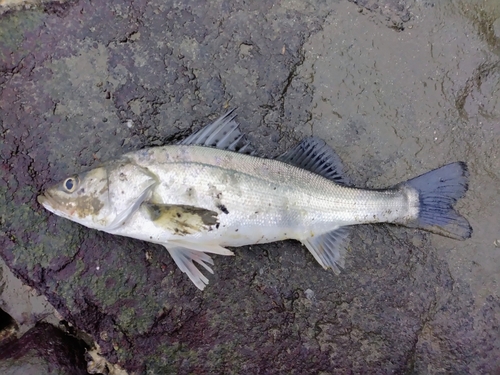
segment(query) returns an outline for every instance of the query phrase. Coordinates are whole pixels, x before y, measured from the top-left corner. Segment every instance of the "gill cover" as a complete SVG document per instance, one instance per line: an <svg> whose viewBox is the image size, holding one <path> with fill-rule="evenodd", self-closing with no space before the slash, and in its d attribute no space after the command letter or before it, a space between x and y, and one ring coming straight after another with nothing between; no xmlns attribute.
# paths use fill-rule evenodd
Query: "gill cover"
<svg viewBox="0 0 500 375"><path fill-rule="evenodd" d="M109 204L114 213L114 218L105 228L106 231L112 231L122 225L130 215L136 211L145 200L149 198L151 191L158 180L156 176L148 170L134 164L127 159L122 159L117 161L108 163L106 166L108 178L108 198Z"/></svg>

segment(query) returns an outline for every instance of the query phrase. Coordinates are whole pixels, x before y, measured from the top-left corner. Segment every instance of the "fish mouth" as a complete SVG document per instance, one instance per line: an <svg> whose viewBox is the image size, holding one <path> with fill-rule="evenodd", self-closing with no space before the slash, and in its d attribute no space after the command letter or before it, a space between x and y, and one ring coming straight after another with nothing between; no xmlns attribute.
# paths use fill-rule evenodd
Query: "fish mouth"
<svg viewBox="0 0 500 375"><path fill-rule="evenodd" d="M37 200L39 204L40 204L46 209L51 212L55 211L53 207L55 202L54 199L51 194L47 191L37 196Z"/></svg>

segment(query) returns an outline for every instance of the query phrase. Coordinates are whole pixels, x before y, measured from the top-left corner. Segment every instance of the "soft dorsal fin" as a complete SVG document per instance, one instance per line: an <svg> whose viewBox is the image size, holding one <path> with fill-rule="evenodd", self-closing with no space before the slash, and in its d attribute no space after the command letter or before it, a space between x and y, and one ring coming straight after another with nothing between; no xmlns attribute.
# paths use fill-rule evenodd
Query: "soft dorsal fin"
<svg viewBox="0 0 500 375"><path fill-rule="evenodd" d="M277 160L308 170L331 180L339 184L346 185L350 184L347 178L342 172L343 168L342 163L339 157L322 139L314 137L310 137L305 139L296 146L278 157Z"/></svg>
<svg viewBox="0 0 500 375"><path fill-rule="evenodd" d="M341 273L338 267L344 267L346 249L348 241L349 231L350 233L349 227L340 227L332 231L306 239L301 241L313 255L320 265L325 269L330 268L337 274Z"/></svg>
<svg viewBox="0 0 500 375"><path fill-rule="evenodd" d="M210 124L204 127L198 131L192 134L179 143L181 145L196 145L210 147L247 154L254 154L254 149L245 136L238 128L239 124L235 120L234 108Z"/></svg>

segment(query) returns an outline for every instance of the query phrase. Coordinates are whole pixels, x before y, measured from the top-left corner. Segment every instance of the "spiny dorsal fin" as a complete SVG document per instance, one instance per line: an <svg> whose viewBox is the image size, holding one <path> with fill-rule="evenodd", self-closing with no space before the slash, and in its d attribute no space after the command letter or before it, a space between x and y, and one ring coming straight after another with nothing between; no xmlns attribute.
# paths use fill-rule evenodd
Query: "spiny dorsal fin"
<svg viewBox="0 0 500 375"><path fill-rule="evenodd" d="M198 131L192 134L179 143L181 145L196 145L210 147L247 154L254 154L254 149L245 136L238 128L239 124L235 120L234 108L210 124L204 127Z"/></svg>
<svg viewBox="0 0 500 375"><path fill-rule="evenodd" d="M350 231L348 227L340 227L332 231L320 235L314 236L302 241L302 242L313 255L316 260L326 269L331 268L337 274L341 273L338 266L344 268L345 256L349 233Z"/></svg>
<svg viewBox="0 0 500 375"><path fill-rule="evenodd" d="M278 157L277 160L314 172L339 184L345 185L349 184L348 180L342 172L342 164L338 155L321 139L314 137L310 137L305 139L296 146Z"/></svg>

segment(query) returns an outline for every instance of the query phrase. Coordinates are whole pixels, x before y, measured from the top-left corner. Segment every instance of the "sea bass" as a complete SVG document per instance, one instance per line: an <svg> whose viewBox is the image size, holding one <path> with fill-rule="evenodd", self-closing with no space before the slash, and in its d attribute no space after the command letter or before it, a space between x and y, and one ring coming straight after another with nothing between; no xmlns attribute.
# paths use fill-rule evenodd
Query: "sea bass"
<svg viewBox="0 0 500 375"><path fill-rule="evenodd" d="M454 210L453 205L468 190L468 175L466 165L461 162L452 163L384 190L370 190L351 187L343 174L340 159L323 140L311 136L274 160L253 156L253 148L240 131L232 110L176 145L149 148L125 154L94 169L67 178L38 196L38 202L55 214L94 229L164 245L178 266L201 291L209 281L194 262L212 273L213 260L206 254L234 255L228 248L292 239L302 242L322 267L338 273L344 262L349 231L352 225L370 223L392 223L424 230L461 240L471 237L472 229L467 220Z"/></svg>

